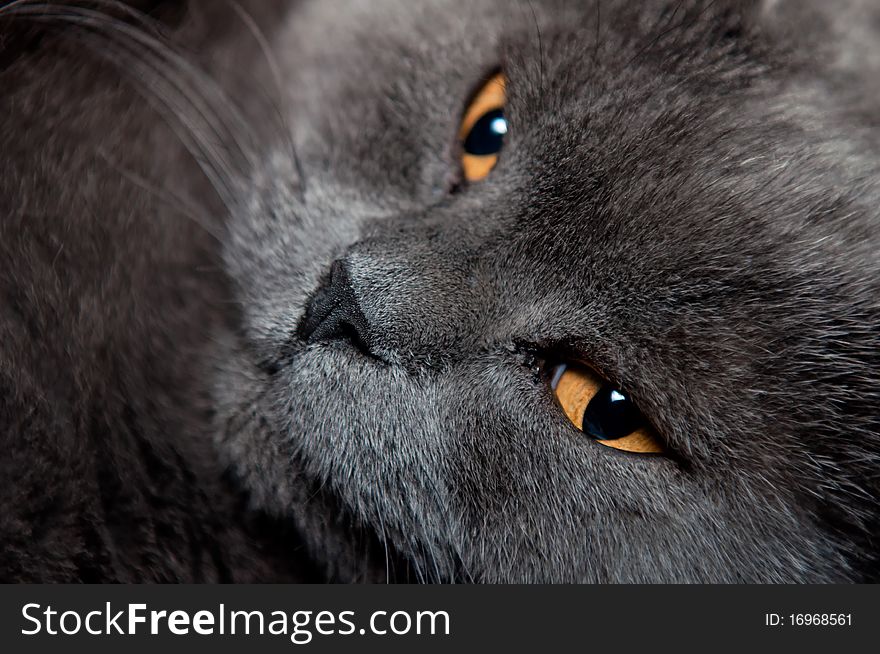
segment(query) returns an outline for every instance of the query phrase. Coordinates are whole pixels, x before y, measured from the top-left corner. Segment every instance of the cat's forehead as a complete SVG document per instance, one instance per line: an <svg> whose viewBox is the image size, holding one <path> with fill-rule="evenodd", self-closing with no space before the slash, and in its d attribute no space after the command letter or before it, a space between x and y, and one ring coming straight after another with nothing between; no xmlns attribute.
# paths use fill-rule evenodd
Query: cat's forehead
<svg viewBox="0 0 880 654"><path fill-rule="evenodd" d="M725 199L723 191L741 183L743 174L763 165L761 152L752 145L764 137L751 131L767 119L744 106L755 101L746 90L759 66L742 62L742 53L729 57L724 15L709 17L693 3L641 3L534 0L527 2L437 0L416 5L395 0L364 3L347 0L312 3L286 30L287 63L295 73L292 94L312 113L297 122L324 161L321 168L340 178L340 186L353 184L382 198L403 196L433 203L457 165L455 148L460 119L469 99L492 71L502 70L507 79L510 129L498 169L479 192L493 199L484 202L481 223L499 223L499 230L512 230L511 220L518 216L567 236L558 243L582 243L584 218L595 215L602 204L610 219L593 227L656 227L658 198L681 220ZM721 152L729 161L724 170L716 168L712 180L704 174ZM677 59L658 46L658 38L672 34ZM540 194L544 211L522 211L522 203ZM711 182L713 193L701 204L695 196ZM712 221L694 225L693 240ZM741 168L735 163L753 161Z"/></svg>
<svg viewBox="0 0 880 654"><path fill-rule="evenodd" d="M438 0L416 5L399 0L330 0L307 4L284 33L282 55L294 78L292 88L306 161L340 188L354 188L352 194L384 216L413 201L420 211L439 202L455 203L455 211L428 211L464 245L468 240L458 227L468 225L483 251L495 247L496 261L551 268L559 262L601 269L613 259L617 265L649 274L664 266L671 268L698 249L739 256L755 241L736 239L744 219L754 235L776 226L771 217L786 203L785 177L768 178L767 171L785 154L785 125L773 125L751 83L762 69L759 54L729 40L738 37L728 11L710 15L713 3L534 1L529 2ZM510 130L498 167L484 184L452 200L444 199L448 178L457 167L456 142L461 117L469 99L489 74L500 69L507 79ZM753 198L764 202L760 208L750 207ZM742 192L761 187L763 195Z"/></svg>
<svg viewBox="0 0 880 654"><path fill-rule="evenodd" d="M309 4L289 23L280 40L282 59L298 73L304 73L314 85L300 91L327 91L338 85L349 91L373 92L380 96L399 95L398 100L441 101L451 97L459 106L487 72L504 67L526 85L559 77L544 91L560 96L573 90L562 85L563 80L579 89L590 77L588 54L583 48L594 45L596 17L592 3L534 0L529 2L440 0L417 4L388 0L365 3L354 0L334 0ZM609 17L602 40L609 41L617 30Z"/></svg>
<svg viewBox="0 0 880 654"><path fill-rule="evenodd" d="M400 171L409 187L417 175L423 183L443 164L451 164L449 151L468 100L490 74L502 69L508 81L508 111L512 126L512 159L519 153L537 161L543 156L558 160L562 146L567 157L597 156L601 151L585 152L599 140L611 145L622 137L631 139L651 136L636 130L671 113L691 113L697 129L701 112L708 116L721 91L730 92L738 80L749 81L749 67L734 59L706 55L705 31L724 29L723 18L708 20L701 11L674 10L676 3L581 2L561 0L534 0L522 2L440 0L414 5L395 0L365 3L349 0L310 3L285 30L281 39L281 61L291 69L291 93L297 103L295 121L327 150L356 156L332 162L335 171L366 161L365 169L384 173L375 183L392 182ZM657 45L657 38L673 32L679 57L666 59L666 51L645 53ZM313 114L304 119L304 108Z"/></svg>
<svg viewBox="0 0 880 654"><path fill-rule="evenodd" d="M590 92L609 72L624 78L647 63L650 70L662 70L656 59L665 55L657 46L663 36L673 35L680 60L719 46L698 37L708 30L725 34L735 31L727 23L745 20L744 15L726 6L738 3L718 2L727 8L712 12L715 3L657 1L634 3L611 0L482 0L474 3L463 0L435 0L414 4L399 0L327 0L307 3L284 28L279 44L283 62L301 71L312 68L311 79L317 89L326 89L338 83L384 93L407 91L434 100L448 94L464 94L490 69L503 67L522 84L542 93L548 103L554 98L576 101L583 92ZM294 92L309 93L308 87ZM637 56L651 50L648 57Z"/></svg>

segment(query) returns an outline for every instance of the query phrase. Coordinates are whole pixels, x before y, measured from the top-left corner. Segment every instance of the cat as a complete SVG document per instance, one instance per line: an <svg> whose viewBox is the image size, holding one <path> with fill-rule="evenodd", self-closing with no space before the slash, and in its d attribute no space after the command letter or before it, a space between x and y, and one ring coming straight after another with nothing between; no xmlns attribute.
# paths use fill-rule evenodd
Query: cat
<svg viewBox="0 0 880 654"><path fill-rule="evenodd" d="M9 3L3 9L0 223L0 431L3 435L0 577L9 581L728 582L866 582L880 579L880 393L880 7L861 1L607 0L302 0L287 2L178 2Z"/></svg>

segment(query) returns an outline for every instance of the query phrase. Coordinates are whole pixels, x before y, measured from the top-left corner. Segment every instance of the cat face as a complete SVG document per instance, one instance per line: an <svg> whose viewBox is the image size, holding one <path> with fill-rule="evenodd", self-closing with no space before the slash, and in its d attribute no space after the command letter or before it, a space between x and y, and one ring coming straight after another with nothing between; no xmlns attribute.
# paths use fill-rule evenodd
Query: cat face
<svg viewBox="0 0 880 654"><path fill-rule="evenodd" d="M258 503L296 521L316 558L334 578L427 580L526 581L806 581L858 579L873 572L869 542L877 527L877 311L876 158L794 55L760 21L760 8L723 3L507 2L337 0L298 4L270 42L286 91L283 120L292 138L270 138L232 221L224 255L243 309L217 383L222 448ZM584 425L587 410L616 422L610 398L624 398L630 418L656 447L650 454L629 452ZM495 128L486 174L471 174L464 141L489 111ZM592 380L569 400L554 385L562 371ZM504 84L479 116L467 117L488 82Z"/></svg>

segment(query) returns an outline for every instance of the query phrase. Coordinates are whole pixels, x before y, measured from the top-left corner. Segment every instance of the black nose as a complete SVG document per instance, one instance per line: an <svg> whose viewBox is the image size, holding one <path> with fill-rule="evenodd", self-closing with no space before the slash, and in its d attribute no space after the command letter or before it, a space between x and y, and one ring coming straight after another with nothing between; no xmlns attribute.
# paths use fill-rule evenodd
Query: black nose
<svg viewBox="0 0 880 654"><path fill-rule="evenodd" d="M308 342L348 338L361 348L369 351L369 326L356 297L349 273L343 260L337 260L332 264L328 281L316 293L310 301L299 329L300 336Z"/></svg>

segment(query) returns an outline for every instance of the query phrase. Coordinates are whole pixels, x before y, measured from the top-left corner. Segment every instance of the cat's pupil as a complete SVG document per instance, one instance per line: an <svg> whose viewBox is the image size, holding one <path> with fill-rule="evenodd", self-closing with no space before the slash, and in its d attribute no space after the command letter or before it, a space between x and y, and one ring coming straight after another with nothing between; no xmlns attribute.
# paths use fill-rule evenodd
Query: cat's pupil
<svg viewBox="0 0 880 654"><path fill-rule="evenodd" d="M502 149L504 137L508 130L508 123L504 116L503 109L499 108L485 113L474 125L464 142L464 149L467 154L482 156L498 154Z"/></svg>
<svg viewBox="0 0 880 654"><path fill-rule="evenodd" d="M628 397L610 384L604 384L590 401L584 413L582 424L582 430L588 435L599 440L614 440L626 436L646 425L641 413Z"/></svg>

